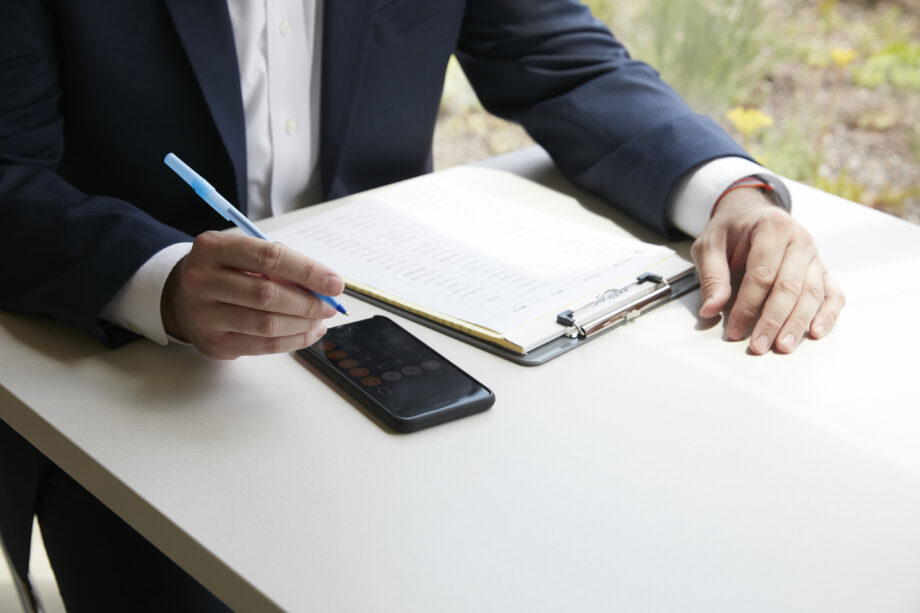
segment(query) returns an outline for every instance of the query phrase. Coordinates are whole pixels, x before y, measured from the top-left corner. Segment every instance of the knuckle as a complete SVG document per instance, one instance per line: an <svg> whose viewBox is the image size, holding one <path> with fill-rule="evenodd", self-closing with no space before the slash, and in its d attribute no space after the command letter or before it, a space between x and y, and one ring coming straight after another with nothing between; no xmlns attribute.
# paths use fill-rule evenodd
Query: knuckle
<svg viewBox="0 0 920 613"><path fill-rule="evenodd" d="M704 249L703 239L698 237L691 245L690 251L692 259L697 260L700 254Z"/></svg>
<svg viewBox="0 0 920 613"><path fill-rule="evenodd" d="M732 320L736 322L748 322L752 321L759 311L759 308L751 304L744 302L737 302L732 310Z"/></svg>
<svg viewBox="0 0 920 613"><path fill-rule="evenodd" d="M272 242L265 242L259 246L256 255L257 261L262 271L273 271L278 267L283 257L283 248L280 244Z"/></svg>
<svg viewBox="0 0 920 613"><path fill-rule="evenodd" d="M809 284L805 290L805 291L810 298L819 302L823 302L826 298L826 294L825 290L822 285L818 284Z"/></svg>
<svg viewBox="0 0 920 613"><path fill-rule="evenodd" d="M307 301L307 306L305 314L305 317L318 320L325 317L326 307L325 303L316 298L311 296Z"/></svg>
<svg viewBox="0 0 920 613"><path fill-rule="evenodd" d="M814 241L813 237L809 231L799 224L794 222L790 216L789 218L791 222L795 223L796 239L806 245L814 245Z"/></svg>
<svg viewBox="0 0 920 613"><path fill-rule="evenodd" d="M268 338L263 341L263 346L266 353L270 354L281 353L284 349L284 342L283 338L279 337L271 337L273 338Z"/></svg>
<svg viewBox="0 0 920 613"><path fill-rule="evenodd" d="M209 230L198 235L193 242L193 249L206 252L215 250L219 244L221 239L221 235L218 231Z"/></svg>
<svg viewBox="0 0 920 613"><path fill-rule="evenodd" d="M793 218L785 211L775 206L765 210L766 218L769 223L778 229L787 230L791 230L797 225Z"/></svg>
<svg viewBox="0 0 920 613"><path fill-rule="evenodd" d="M783 277L777 281L775 286L778 291L796 297L800 296L803 292L804 284L802 279L795 277Z"/></svg>
<svg viewBox="0 0 920 613"><path fill-rule="evenodd" d="M700 282L701 290L706 294L711 294L715 290L722 285L721 281L718 277L710 275L700 276Z"/></svg>
<svg viewBox="0 0 920 613"><path fill-rule="evenodd" d="M327 326L321 322L320 324L314 327L310 332L305 334L304 339L307 345L312 345L325 335L327 331Z"/></svg>
<svg viewBox="0 0 920 613"><path fill-rule="evenodd" d="M704 234L696 239L691 245L690 251L692 259L697 262L705 258L709 252L714 252L719 244L715 237L708 234Z"/></svg>
<svg viewBox="0 0 920 613"><path fill-rule="evenodd" d="M260 280L255 286L253 292L253 299L257 308L263 309L267 309L273 306L277 301L279 293L275 284L268 281Z"/></svg>
<svg viewBox="0 0 920 613"><path fill-rule="evenodd" d="M203 304L195 304L190 307L189 314L191 319L199 329L205 330L202 334L203 338L207 339L209 337L209 333L207 332L205 323L208 319L208 307Z"/></svg>
<svg viewBox="0 0 920 613"><path fill-rule="evenodd" d="M258 334L264 337L273 337L277 336L279 325L276 317L269 315L260 315L257 320L256 330Z"/></svg>
<svg viewBox="0 0 920 613"><path fill-rule="evenodd" d="M326 329L325 328L316 331L312 334L308 336L310 337L307 339L306 346L312 345L319 341L326 333Z"/></svg>
<svg viewBox="0 0 920 613"><path fill-rule="evenodd" d="M809 326L809 322L801 316L792 316L786 323L784 327L784 331L793 333L799 338Z"/></svg>
<svg viewBox="0 0 920 613"><path fill-rule="evenodd" d="M186 266L184 269L179 281L182 288L187 291L193 291L203 286L206 282L207 276L202 269L194 266Z"/></svg>
<svg viewBox="0 0 920 613"><path fill-rule="evenodd" d="M776 331L780 329L780 327L786 322L781 321L777 318L773 316L769 315L765 315L760 318L759 325L763 330Z"/></svg>
<svg viewBox="0 0 920 613"><path fill-rule="evenodd" d="M832 282L829 284L825 282L825 296L828 302L836 304L841 308L846 305L847 300L843 291L835 284Z"/></svg>
<svg viewBox="0 0 920 613"><path fill-rule="evenodd" d="M301 275L301 279L311 279L313 275L317 268L317 264L313 261L308 259L302 266Z"/></svg>
<svg viewBox="0 0 920 613"><path fill-rule="evenodd" d="M234 359L239 355L235 355L219 342L215 342L210 339L204 338L197 346L200 352L209 358L225 360Z"/></svg>
<svg viewBox="0 0 920 613"><path fill-rule="evenodd" d="M303 347L307 347L317 342L322 335L317 333L316 329L300 334L297 338L297 342L298 346Z"/></svg>
<svg viewBox="0 0 920 613"><path fill-rule="evenodd" d="M831 327L835 324L838 318L840 311L837 309L832 308L828 308L825 306L819 311L819 315L827 319L828 322Z"/></svg>
<svg viewBox="0 0 920 613"><path fill-rule="evenodd" d="M774 269L767 265L763 264L753 266L747 273L752 282L762 289L770 289L772 286L776 277L776 273Z"/></svg>

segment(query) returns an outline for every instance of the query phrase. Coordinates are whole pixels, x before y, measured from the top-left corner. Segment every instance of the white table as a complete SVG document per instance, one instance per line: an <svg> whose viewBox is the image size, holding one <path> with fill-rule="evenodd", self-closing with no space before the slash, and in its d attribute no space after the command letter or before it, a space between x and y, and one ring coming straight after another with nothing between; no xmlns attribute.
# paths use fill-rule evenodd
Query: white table
<svg viewBox="0 0 920 613"><path fill-rule="evenodd" d="M178 345L162 348L143 340L110 352L79 332L45 321L0 313L0 416L234 608L243 611L411 611L914 612L920 610L920 407L917 397L920 295L920 228L797 184L795 213L815 235L825 260L846 291L849 303L833 335L819 342L806 341L793 355L750 356L742 344L721 341L722 326L697 325L698 291L543 366L525 368L407 321L403 325L491 386L498 402L484 414L410 435L387 434L290 354L216 362ZM489 162L576 193L590 210L601 208L559 178L540 149L529 149ZM354 318L370 317L377 310L352 298L346 303Z"/></svg>

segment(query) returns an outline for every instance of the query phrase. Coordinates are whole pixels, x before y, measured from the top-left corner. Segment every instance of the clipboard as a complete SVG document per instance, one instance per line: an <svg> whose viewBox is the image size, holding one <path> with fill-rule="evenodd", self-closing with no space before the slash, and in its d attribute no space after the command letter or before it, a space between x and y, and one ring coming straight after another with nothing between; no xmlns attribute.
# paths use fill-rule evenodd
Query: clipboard
<svg viewBox="0 0 920 613"><path fill-rule="evenodd" d="M482 339L354 289L346 287L345 293L383 309L519 364L527 366L537 366L591 341L608 332L633 321L640 316L698 288L699 282L696 272L692 268L668 279L652 273L645 273L625 287L608 290L576 311L568 310L561 312L556 319L563 331L560 336L528 352L521 354Z"/></svg>
<svg viewBox="0 0 920 613"><path fill-rule="evenodd" d="M348 294L523 365L539 365L582 345L699 286L693 265L665 246L644 243L604 217L586 211L574 199L507 172L481 168L461 167L389 185L296 213L296 221L280 225L270 236L337 270L345 280Z"/></svg>

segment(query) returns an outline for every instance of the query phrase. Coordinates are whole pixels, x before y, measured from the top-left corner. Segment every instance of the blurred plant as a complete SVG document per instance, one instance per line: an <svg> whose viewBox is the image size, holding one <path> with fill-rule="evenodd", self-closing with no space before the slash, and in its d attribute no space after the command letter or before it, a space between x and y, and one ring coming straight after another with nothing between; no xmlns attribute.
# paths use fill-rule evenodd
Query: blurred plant
<svg viewBox="0 0 920 613"><path fill-rule="evenodd" d="M914 159L918 166L920 166L920 127L916 126L914 128L914 133L910 135L909 145Z"/></svg>
<svg viewBox="0 0 920 613"><path fill-rule="evenodd" d="M471 87L456 57L452 55L449 60L446 71L440 110L442 114L453 114L471 111L482 111L482 106Z"/></svg>
<svg viewBox="0 0 920 613"><path fill-rule="evenodd" d="M758 109L753 108L735 107L726 112L725 116L736 130L741 134L745 141L748 141L766 127L773 125L774 121L772 117Z"/></svg>
<svg viewBox="0 0 920 613"><path fill-rule="evenodd" d="M907 41L916 38L916 32L909 19L905 19L904 12L900 7L895 5L883 11L877 9L864 20L845 24L845 29L851 37L855 39L857 46L863 55L867 56L879 50L880 44L884 45L893 41Z"/></svg>
<svg viewBox="0 0 920 613"><path fill-rule="evenodd" d="M895 189L886 187L869 205L895 215L902 216L906 209L907 202L914 199L920 198L920 186L910 187L912 188L900 189Z"/></svg>
<svg viewBox="0 0 920 613"><path fill-rule="evenodd" d="M819 175L819 170L825 159L823 141L819 136L823 131L819 118L814 115L806 115L802 123L796 122L794 118L762 133L757 142L750 146L751 152L759 162L782 176L810 184L814 184Z"/></svg>
<svg viewBox="0 0 920 613"><path fill-rule="evenodd" d="M912 42L897 42L888 45L868 58L863 64L854 71L853 78L854 82L862 87L875 88L887 83L898 89L920 89L920 43Z"/></svg>
<svg viewBox="0 0 920 613"><path fill-rule="evenodd" d="M812 184L817 188L837 195L848 200L865 203L865 198L866 188L864 184L852 178L845 169L834 177L817 176Z"/></svg>
<svg viewBox="0 0 920 613"><path fill-rule="evenodd" d="M859 129L882 132L891 129L899 125L900 117L899 110L895 107L878 108L867 111L860 114L852 121L851 125Z"/></svg>
<svg viewBox="0 0 920 613"><path fill-rule="evenodd" d="M825 32L832 30L840 26L842 20L837 9L837 0L821 0L818 4L818 11L819 23Z"/></svg>
<svg viewBox="0 0 920 613"><path fill-rule="evenodd" d="M844 68L857 58L857 52L853 49L838 47L832 47L829 52L830 57L834 64L839 68Z"/></svg>
<svg viewBox="0 0 920 613"><path fill-rule="evenodd" d="M804 39L796 46L796 53L804 62L808 66L812 68L822 69L829 68L833 61L830 50L824 41L816 39Z"/></svg>
<svg viewBox="0 0 920 613"><path fill-rule="evenodd" d="M666 81L698 110L717 116L767 74L771 57L776 50L773 44L775 27L770 13L764 8L762 0L647 0L640 16L641 26L632 29L636 34L630 45L634 55L655 67Z"/></svg>
<svg viewBox="0 0 920 613"><path fill-rule="evenodd" d="M588 6L595 17L605 23L610 24L614 19L615 14L614 3L612 0L583 0L583 3Z"/></svg>

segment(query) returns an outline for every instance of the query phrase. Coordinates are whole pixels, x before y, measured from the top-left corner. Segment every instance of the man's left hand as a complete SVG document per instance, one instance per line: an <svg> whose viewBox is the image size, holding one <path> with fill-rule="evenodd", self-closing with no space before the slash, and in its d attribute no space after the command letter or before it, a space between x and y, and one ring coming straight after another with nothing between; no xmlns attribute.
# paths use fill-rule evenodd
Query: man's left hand
<svg viewBox="0 0 920 613"><path fill-rule="evenodd" d="M699 316L706 318L715 317L729 304L732 291L732 273L743 273L734 303L727 315L726 329L729 340L741 340L750 331L750 351L759 356L773 348L782 353L793 352L805 334L816 340L829 333L845 303L844 293L829 274L819 256L812 236L785 211L775 205L759 190L744 188L725 193L711 219L692 246L691 253L699 273L703 301Z"/></svg>

